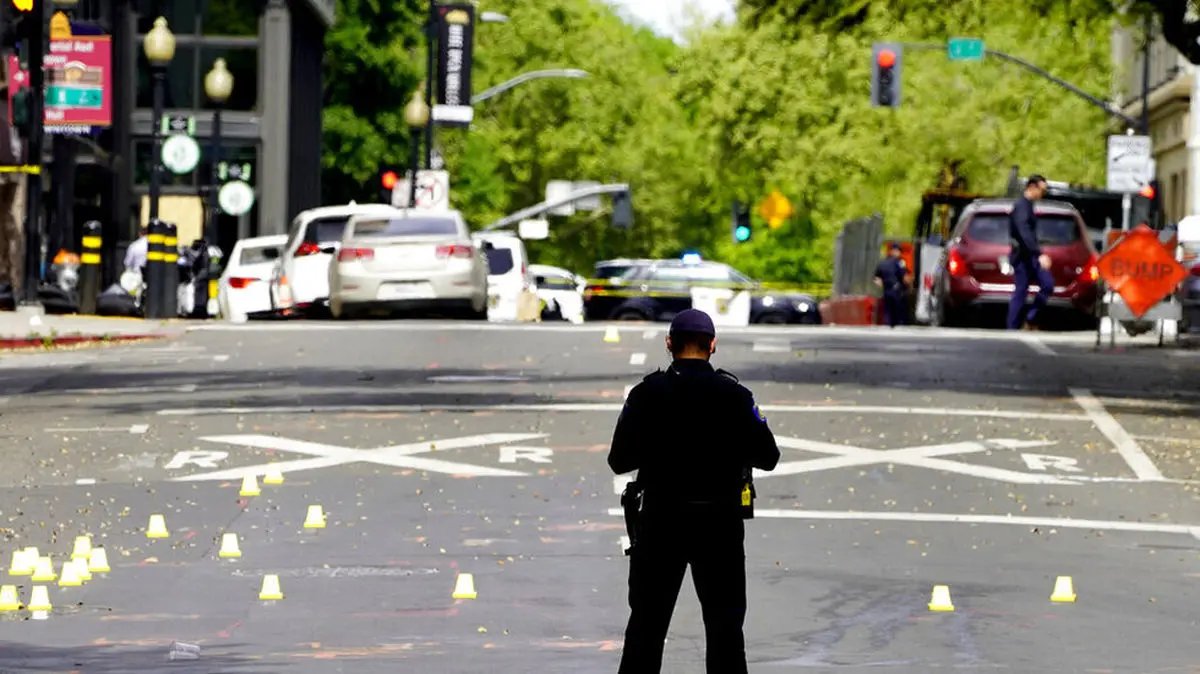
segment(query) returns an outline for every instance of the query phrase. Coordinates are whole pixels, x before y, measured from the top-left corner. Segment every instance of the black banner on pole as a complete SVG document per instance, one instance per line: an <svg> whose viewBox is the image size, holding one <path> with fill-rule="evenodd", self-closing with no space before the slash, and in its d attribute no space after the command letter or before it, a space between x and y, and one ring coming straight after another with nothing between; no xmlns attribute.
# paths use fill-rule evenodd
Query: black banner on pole
<svg viewBox="0 0 1200 674"><path fill-rule="evenodd" d="M475 8L473 4L438 5L439 19L438 23L437 104L433 112L433 120L440 125L464 127L469 126L473 118L473 111L471 107L471 75L473 60L473 44L475 17Z"/></svg>

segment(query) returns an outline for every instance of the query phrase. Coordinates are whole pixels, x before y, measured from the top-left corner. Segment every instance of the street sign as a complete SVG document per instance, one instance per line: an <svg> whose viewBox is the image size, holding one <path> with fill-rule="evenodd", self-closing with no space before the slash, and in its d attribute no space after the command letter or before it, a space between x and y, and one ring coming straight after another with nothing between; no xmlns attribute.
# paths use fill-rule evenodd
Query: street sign
<svg viewBox="0 0 1200 674"><path fill-rule="evenodd" d="M194 170L199 163L201 151L197 142L190 135L176 134L167 138L162 147L161 159L164 166L175 174L185 174Z"/></svg>
<svg viewBox="0 0 1200 674"><path fill-rule="evenodd" d="M1152 144L1149 136L1110 135L1108 139L1107 160L1107 189L1119 192L1136 193L1148 184L1154 177L1155 166L1152 157Z"/></svg>
<svg viewBox="0 0 1200 674"><path fill-rule="evenodd" d="M555 180L547 181L545 192L545 201L550 202L557 201L569 197L575 190L573 181ZM561 216L572 216L575 212L575 203L569 203L565 205L548 211L547 214Z"/></svg>
<svg viewBox="0 0 1200 674"><path fill-rule="evenodd" d="M1098 271L1110 289L1118 293L1135 318L1140 318L1151 308L1175 290L1188 276L1187 270L1177 262L1173 254L1161 243L1157 232L1144 225L1140 225L1127 234L1097 262Z"/></svg>
<svg viewBox="0 0 1200 674"><path fill-rule="evenodd" d="M449 199L450 179L447 171L420 170L417 175L416 204L415 208L431 212L443 212L450 210ZM392 205L401 208L408 208L410 191L409 177L406 177L396 183L392 191Z"/></svg>
<svg viewBox="0 0 1200 674"><path fill-rule="evenodd" d="M795 213L789 200L779 191L774 191L760 203L758 212L768 224L771 229L777 229Z"/></svg>
<svg viewBox="0 0 1200 674"><path fill-rule="evenodd" d="M985 52L984 40L977 38L950 38L947 44L947 53L950 61L979 61L983 59Z"/></svg>
<svg viewBox="0 0 1200 674"><path fill-rule="evenodd" d="M549 222L544 219L530 219L528 220L522 220L518 225L518 237L524 240L543 240L549 238Z"/></svg>
<svg viewBox="0 0 1200 674"><path fill-rule="evenodd" d="M195 117L189 115L173 114L162 116L160 130L163 135L180 134L186 134L192 136L196 136L196 122Z"/></svg>
<svg viewBox="0 0 1200 674"><path fill-rule="evenodd" d="M255 194L253 187L239 179L225 183L218 192L218 202L222 210L227 214L233 216L241 216L248 212L254 204Z"/></svg>

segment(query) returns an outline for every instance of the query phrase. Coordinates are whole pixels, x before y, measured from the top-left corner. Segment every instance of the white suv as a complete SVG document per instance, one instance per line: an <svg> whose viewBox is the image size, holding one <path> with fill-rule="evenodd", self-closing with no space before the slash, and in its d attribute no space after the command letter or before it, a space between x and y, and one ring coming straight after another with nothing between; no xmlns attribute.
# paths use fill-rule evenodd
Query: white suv
<svg viewBox="0 0 1200 674"><path fill-rule="evenodd" d="M270 283L272 307L275 311L292 312L308 311L326 305L329 297L329 268L338 250L346 225L351 217L359 215L389 215L399 212L394 207L384 204L352 204L322 207L301 212L293 221L288 233L288 238L274 267Z"/></svg>

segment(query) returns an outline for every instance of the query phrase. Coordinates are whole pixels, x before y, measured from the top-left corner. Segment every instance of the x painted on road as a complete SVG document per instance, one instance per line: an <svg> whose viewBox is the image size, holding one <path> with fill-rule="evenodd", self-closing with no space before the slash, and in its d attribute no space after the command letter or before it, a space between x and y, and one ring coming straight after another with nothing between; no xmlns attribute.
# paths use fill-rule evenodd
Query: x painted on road
<svg viewBox="0 0 1200 674"><path fill-rule="evenodd" d="M496 433L368 449L358 449L271 436L249 435L212 436L200 438L206 441L309 455L316 458L282 461L274 464L284 473L358 463L369 463L392 467L472 477L511 477L528 475L522 472L421 457L415 455L447 450L515 442L545 437L546 434ZM270 463L197 474L173 478L177 481L230 480L242 479L248 475L263 476Z"/></svg>
<svg viewBox="0 0 1200 674"><path fill-rule="evenodd" d="M1004 439L964 442L890 450L879 450L787 437L776 437L780 448L790 448L831 455L823 458L780 463L773 472L754 471L757 477L784 476L842 468L880 464L902 465L960 474L1018 484L1079 485L1081 482L1040 473L1028 473L937 458L949 455L977 453L992 450L1012 450L1046 446L1057 444L1053 442Z"/></svg>

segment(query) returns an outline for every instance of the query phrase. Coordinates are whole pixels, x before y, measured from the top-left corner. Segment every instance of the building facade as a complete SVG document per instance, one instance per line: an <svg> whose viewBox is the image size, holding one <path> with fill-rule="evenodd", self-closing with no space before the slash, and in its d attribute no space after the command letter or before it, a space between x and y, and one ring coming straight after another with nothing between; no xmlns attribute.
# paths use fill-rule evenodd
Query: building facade
<svg viewBox="0 0 1200 674"><path fill-rule="evenodd" d="M102 221L109 276L115 275L123 247L147 219L150 176L160 159L152 156L152 72L143 50L143 38L161 15L176 38L176 53L165 69L165 116L193 135L202 151L196 169L180 174L160 168L162 179L160 217L179 224L181 244L203 229L209 196L217 188L212 177L214 104L205 95L204 78L218 58L223 58L235 80L231 96L221 107L221 162L250 172L247 180L255 190L255 204L243 217L217 216L218 243L228 252L239 237L285 233L292 218L302 210L320 205L324 35L334 19L334 0L80 0L69 12L73 31L112 35L112 126L86 137L48 135L43 161L58 168L47 177L46 220L49 240L77 250L81 222L93 218Z"/></svg>
<svg viewBox="0 0 1200 674"><path fill-rule="evenodd" d="M1198 68L1190 63L1159 35L1154 37L1149 50L1149 79L1143 77L1145 61L1140 32L1123 27L1114 29L1112 44L1114 67L1117 77L1115 101L1125 114L1136 119L1141 118L1143 82L1149 82L1148 103L1151 139L1160 187L1160 200L1168 222L1177 222L1185 216L1200 210L1200 195L1191 194L1192 173L1200 169L1191 165L1188 141L1191 131L1190 109L1194 78Z"/></svg>

